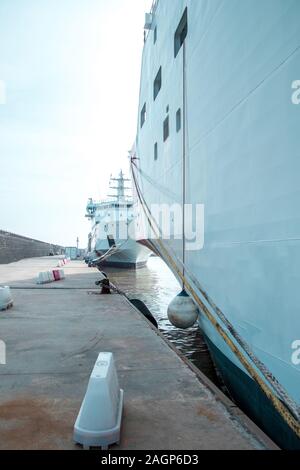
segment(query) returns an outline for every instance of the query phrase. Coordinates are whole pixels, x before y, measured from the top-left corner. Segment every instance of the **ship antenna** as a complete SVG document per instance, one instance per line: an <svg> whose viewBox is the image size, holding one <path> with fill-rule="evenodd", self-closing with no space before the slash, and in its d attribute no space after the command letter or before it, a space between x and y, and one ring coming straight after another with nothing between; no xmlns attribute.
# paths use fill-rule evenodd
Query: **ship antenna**
<svg viewBox="0 0 300 470"><path fill-rule="evenodd" d="M118 184L118 191L117 198L118 196L118 201L123 200L125 196L124 183L124 178L122 170L120 172Z"/></svg>

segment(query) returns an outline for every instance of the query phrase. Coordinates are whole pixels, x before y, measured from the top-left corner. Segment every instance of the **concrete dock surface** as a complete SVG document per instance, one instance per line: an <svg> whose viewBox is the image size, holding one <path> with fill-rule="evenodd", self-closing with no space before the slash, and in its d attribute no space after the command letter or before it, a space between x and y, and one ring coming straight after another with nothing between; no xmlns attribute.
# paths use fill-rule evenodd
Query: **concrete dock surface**
<svg viewBox="0 0 300 470"><path fill-rule="evenodd" d="M35 258L0 266L0 285L9 285L12 289L14 304L12 309L0 312L0 339L6 343L6 365L0 365L0 449L81 449L72 442L73 428L98 352L109 351L114 353L120 385L124 389L125 399L120 446L112 446L110 450L152 450L253 449L273 448L271 441L220 392L215 390L201 374L196 374L131 304L122 295L100 295L95 283L98 277L98 271L85 265L83 261L72 261L64 267L66 280L40 286L36 285L36 277L39 271L48 270L57 266L57 257Z"/></svg>

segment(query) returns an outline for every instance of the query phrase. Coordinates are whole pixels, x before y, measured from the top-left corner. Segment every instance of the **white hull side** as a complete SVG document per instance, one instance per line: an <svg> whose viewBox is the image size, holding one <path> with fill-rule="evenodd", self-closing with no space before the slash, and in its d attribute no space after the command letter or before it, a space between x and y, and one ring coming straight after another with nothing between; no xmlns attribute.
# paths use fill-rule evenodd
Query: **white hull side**
<svg viewBox="0 0 300 470"><path fill-rule="evenodd" d="M187 104L187 203L205 204L205 242L203 250L187 252L186 259L187 268L201 283L207 293L224 313L258 358L267 366L296 402L300 405L300 366L292 363L292 343L299 338L300 326L300 218L299 214L300 192L299 178L300 170L299 139L300 107L291 104L292 82L299 77L300 47L300 2L293 0L232 1L222 2L217 0L203 1L166 0L159 2L156 17L161 35L152 53L153 43L148 37L144 52L140 104L152 102L148 78L162 65L164 79L161 91L154 104L148 105L147 122L138 133L136 148L140 172L139 183L149 208L153 203L173 203L182 201L182 136L174 128L176 110L182 105L182 50L174 60L172 37L186 4L189 12L189 36L186 44ZM239 368L244 369L211 325L201 314L200 324L208 338ZM171 121L170 136L167 142L161 142L162 125L166 112L165 106L169 104ZM165 240L166 245L182 260L182 251L180 243ZM153 162L153 145L158 139L159 159Z"/></svg>

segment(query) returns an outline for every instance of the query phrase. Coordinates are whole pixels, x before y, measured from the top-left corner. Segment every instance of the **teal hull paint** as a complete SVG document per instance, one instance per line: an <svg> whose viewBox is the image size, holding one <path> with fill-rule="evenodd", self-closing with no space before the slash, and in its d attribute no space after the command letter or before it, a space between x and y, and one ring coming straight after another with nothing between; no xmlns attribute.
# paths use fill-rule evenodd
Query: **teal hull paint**
<svg viewBox="0 0 300 470"><path fill-rule="evenodd" d="M287 450L300 450L300 441L284 421L268 399L264 394L259 387L251 378L235 365L205 336L206 341L217 368L220 373L227 388L231 396L239 407L281 448Z"/></svg>

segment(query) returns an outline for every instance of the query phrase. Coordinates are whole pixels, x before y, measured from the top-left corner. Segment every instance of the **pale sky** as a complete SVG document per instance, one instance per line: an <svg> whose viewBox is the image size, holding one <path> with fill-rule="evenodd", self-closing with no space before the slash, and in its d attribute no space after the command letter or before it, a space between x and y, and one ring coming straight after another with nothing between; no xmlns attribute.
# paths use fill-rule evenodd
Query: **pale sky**
<svg viewBox="0 0 300 470"><path fill-rule="evenodd" d="M118 172L122 168L128 172L127 152L134 141L137 123L140 70L143 39L144 13L150 9L152 0L0 0L0 229L63 245L75 245L79 235L81 248L86 246L89 223L84 217L87 197L102 198L108 193L109 174Z"/></svg>

